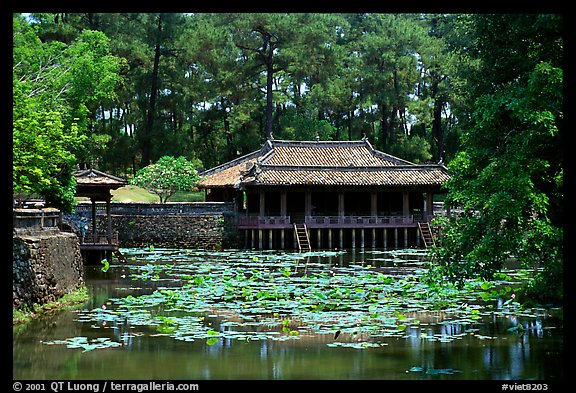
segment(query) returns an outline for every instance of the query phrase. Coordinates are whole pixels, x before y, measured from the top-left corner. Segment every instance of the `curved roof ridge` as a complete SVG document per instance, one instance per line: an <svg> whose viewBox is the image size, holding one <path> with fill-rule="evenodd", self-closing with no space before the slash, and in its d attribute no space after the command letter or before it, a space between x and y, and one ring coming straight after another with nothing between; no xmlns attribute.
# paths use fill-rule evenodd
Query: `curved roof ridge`
<svg viewBox="0 0 576 393"><path fill-rule="evenodd" d="M360 145L364 143L363 140L343 141L319 140L274 140L270 142L274 145L275 144L287 146L293 145L291 146L313 145L317 146L326 145Z"/></svg>

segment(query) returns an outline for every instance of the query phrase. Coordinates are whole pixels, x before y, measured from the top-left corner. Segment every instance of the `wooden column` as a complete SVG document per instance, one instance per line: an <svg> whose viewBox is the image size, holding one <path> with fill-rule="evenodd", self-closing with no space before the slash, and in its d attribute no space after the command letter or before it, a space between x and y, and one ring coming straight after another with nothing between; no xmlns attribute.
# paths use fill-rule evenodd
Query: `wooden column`
<svg viewBox="0 0 576 393"><path fill-rule="evenodd" d="M284 217L287 216L287 193L286 191L282 191L280 195L280 215Z"/></svg>
<svg viewBox="0 0 576 393"><path fill-rule="evenodd" d="M92 224L92 234L93 242L96 243L97 241L97 232L96 213L96 200L93 198L91 198L91 204Z"/></svg>
<svg viewBox="0 0 576 393"><path fill-rule="evenodd" d="M372 191L371 194L371 215L372 217L376 217L377 215L377 193L374 191Z"/></svg>
<svg viewBox="0 0 576 393"><path fill-rule="evenodd" d="M425 209L424 211L426 215L426 220L428 220L428 217L433 215L433 193L429 192L426 193L425 205Z"/></svg>
<svg viewBox="0 0 576 393"><path fill-rule="evenodd" d="M306 190L305 193L305 217L308 217L312 215L312 209L311 196L311 192L310 190Z"/></svg>
<svg viewBox="0 0 576 393"><path fill-rule="evenodd" d="M387 228L384 228L383 231L383 247L386 248L387 248Z"/></svg>
<svg viewBox="0 0 576 393"><path fill-rule="evenodd" d="M107 240L108 244L112 244L112 230L111 209L111 195L109 195L106 200L106 206L107 226Z"/></svg>
<svg viewBox="0 0 576 393"><path fill-rule="evenodd" d="M338 213L339 217L343 217L345 214L345 205L344 201L345 201L343 192L338 192Z"/></svg>
<svg viewBox="0 0 576 393"><path fill-rule="evenodd" d="M243 193L243 203L245 203L245 215L248 216L249 214L249 210L250 204L249 206L249 201L248 192L247 194L244 190Z"/></svg>
<svg viewBox="0 0 576 393"><path fill-rule="evenodd" d="M259 213L260 217L265 216L265 193L264 191L260 191L259 196L260 206Z"/></svg>
<svg viewBox="0 0 576 393"><path fill-rule="evenodd" d="M269 229L269 249L273 249L273 230L271 229Z"/></svg>
<svg viewBox="0 0 576 393"><path fill-rule="evenodd" d="M409 193L408 191L404 191L403 194L403 214L405 217L409 216L409 211L410 213L409 206Z"/></svg>
<svg viewBox="0 0 576 393"><path fill-rule="evenodd" d="M406 226L404 229L404 247L407 248L408 246L408 229Z"/></svg>

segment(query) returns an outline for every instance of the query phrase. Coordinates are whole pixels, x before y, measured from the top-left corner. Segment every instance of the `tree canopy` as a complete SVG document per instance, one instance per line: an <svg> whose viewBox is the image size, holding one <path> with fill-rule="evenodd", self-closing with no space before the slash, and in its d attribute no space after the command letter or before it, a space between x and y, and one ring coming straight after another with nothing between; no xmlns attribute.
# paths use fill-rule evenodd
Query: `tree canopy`
<svg viewBox="0 0 576 393"><path fill-rule="evenodd" d="M489 279L500 269L507 258L515 258L528 267L540 267L544 269L535 282L539 292L557 298L562 298L563 232L563 163L562 140L563 118L562 24L555 15L512 15L488 17L476 14L468 22L467 28L476 41L468 48L471 62L477 61L477 71L471 71L471 80L483 80L473 85L477 91L472 105L470 122L461 139L461 149L448 166L454 177L446 185L448 190L447 203L464 209L463 215L443 221L442 246L435 250L435 255L440 263L440 274L454 280L478 276ZM501 46L514 49L503 56Z"/></svg>
<svg viewBox="0 0 576 393"><path fill-rule="evenodd" d="M355 140L365 136L379 149L417 163L443 162L455 176L447 185L446 203L464 208L462 216L443 221L442 246L433 252L440 266L439 276L455 279L474 275L489 279L507 257L516 257L526 264L541 264L550 283L562 275L563 199L563 16L558 14L537 14L229 13L83 13L13 14L14 148L13 184L15 193L37 193L69 211L73 203L73 170L77 165L92 166L118 176L133 178L141 170L167 156L188 159L197 169L212 167L258 149L267 138L306 140Z"/></svg>
<svg viewBox="0 0 576 393"><path fill-rule="evenodd" d="M193 191L199 177L194 163L181 156L176 158L172 156L163 156L157 162L140 169L131 181L132 184L142 187L155 194L159 197L160 203L164 203L178 191Z"/></svg>

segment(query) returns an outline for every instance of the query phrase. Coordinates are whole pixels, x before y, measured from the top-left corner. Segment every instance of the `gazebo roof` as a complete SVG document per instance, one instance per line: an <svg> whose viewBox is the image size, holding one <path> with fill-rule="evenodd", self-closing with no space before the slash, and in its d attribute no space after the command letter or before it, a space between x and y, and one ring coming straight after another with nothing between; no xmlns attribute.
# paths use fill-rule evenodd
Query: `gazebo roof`
<svg viewBox="0 0 576 393"><path fill-rule="evenodd" d="M92 169L80 170L76 171L74 174L76 178L76 196L95 197L100 197L110 195L110 190L114 190L119 188L128 184L126 180L100 171L90 168Z"/></svg>
<svg viewBox="0 0 576 393"><path fill-rule="evenodd" d="M268 140L260 150L236 159L201 173L204 178L199 183L200 188L218 188L227 187L242 188L248 186L435 186L439 186L450 177L445 166L432 164L418 165L374 149L367 139L357 141L296 141Z"/></svg>

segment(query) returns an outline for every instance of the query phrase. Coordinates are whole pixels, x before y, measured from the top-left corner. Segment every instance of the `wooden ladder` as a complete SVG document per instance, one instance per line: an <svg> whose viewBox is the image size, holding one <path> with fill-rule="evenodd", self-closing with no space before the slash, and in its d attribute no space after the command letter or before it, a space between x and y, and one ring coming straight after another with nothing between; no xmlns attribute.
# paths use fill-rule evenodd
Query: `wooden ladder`
<svg viewBox="0 0 576 393"><path fill-rule="evenodd" d="M294 224L294 228L295 234L297 240L298 246L300 253L303 249L309 251L311 250L309 238L307 229L306 224Z"/></svg>
<svg viewBox="0 0 576 393"><path fill-rule="evenodd" d="M418 225L426 248L427 248L435 244L435 243L432 231L430 226L428 222L422 223L419 222Z"/></svg>
<svg viewBox="0 0 576 393"><path fill-rule="evenodd" d="M125 257L118 248L111 253L121 262L126 263L127 261L126 257Z"/></svg>

